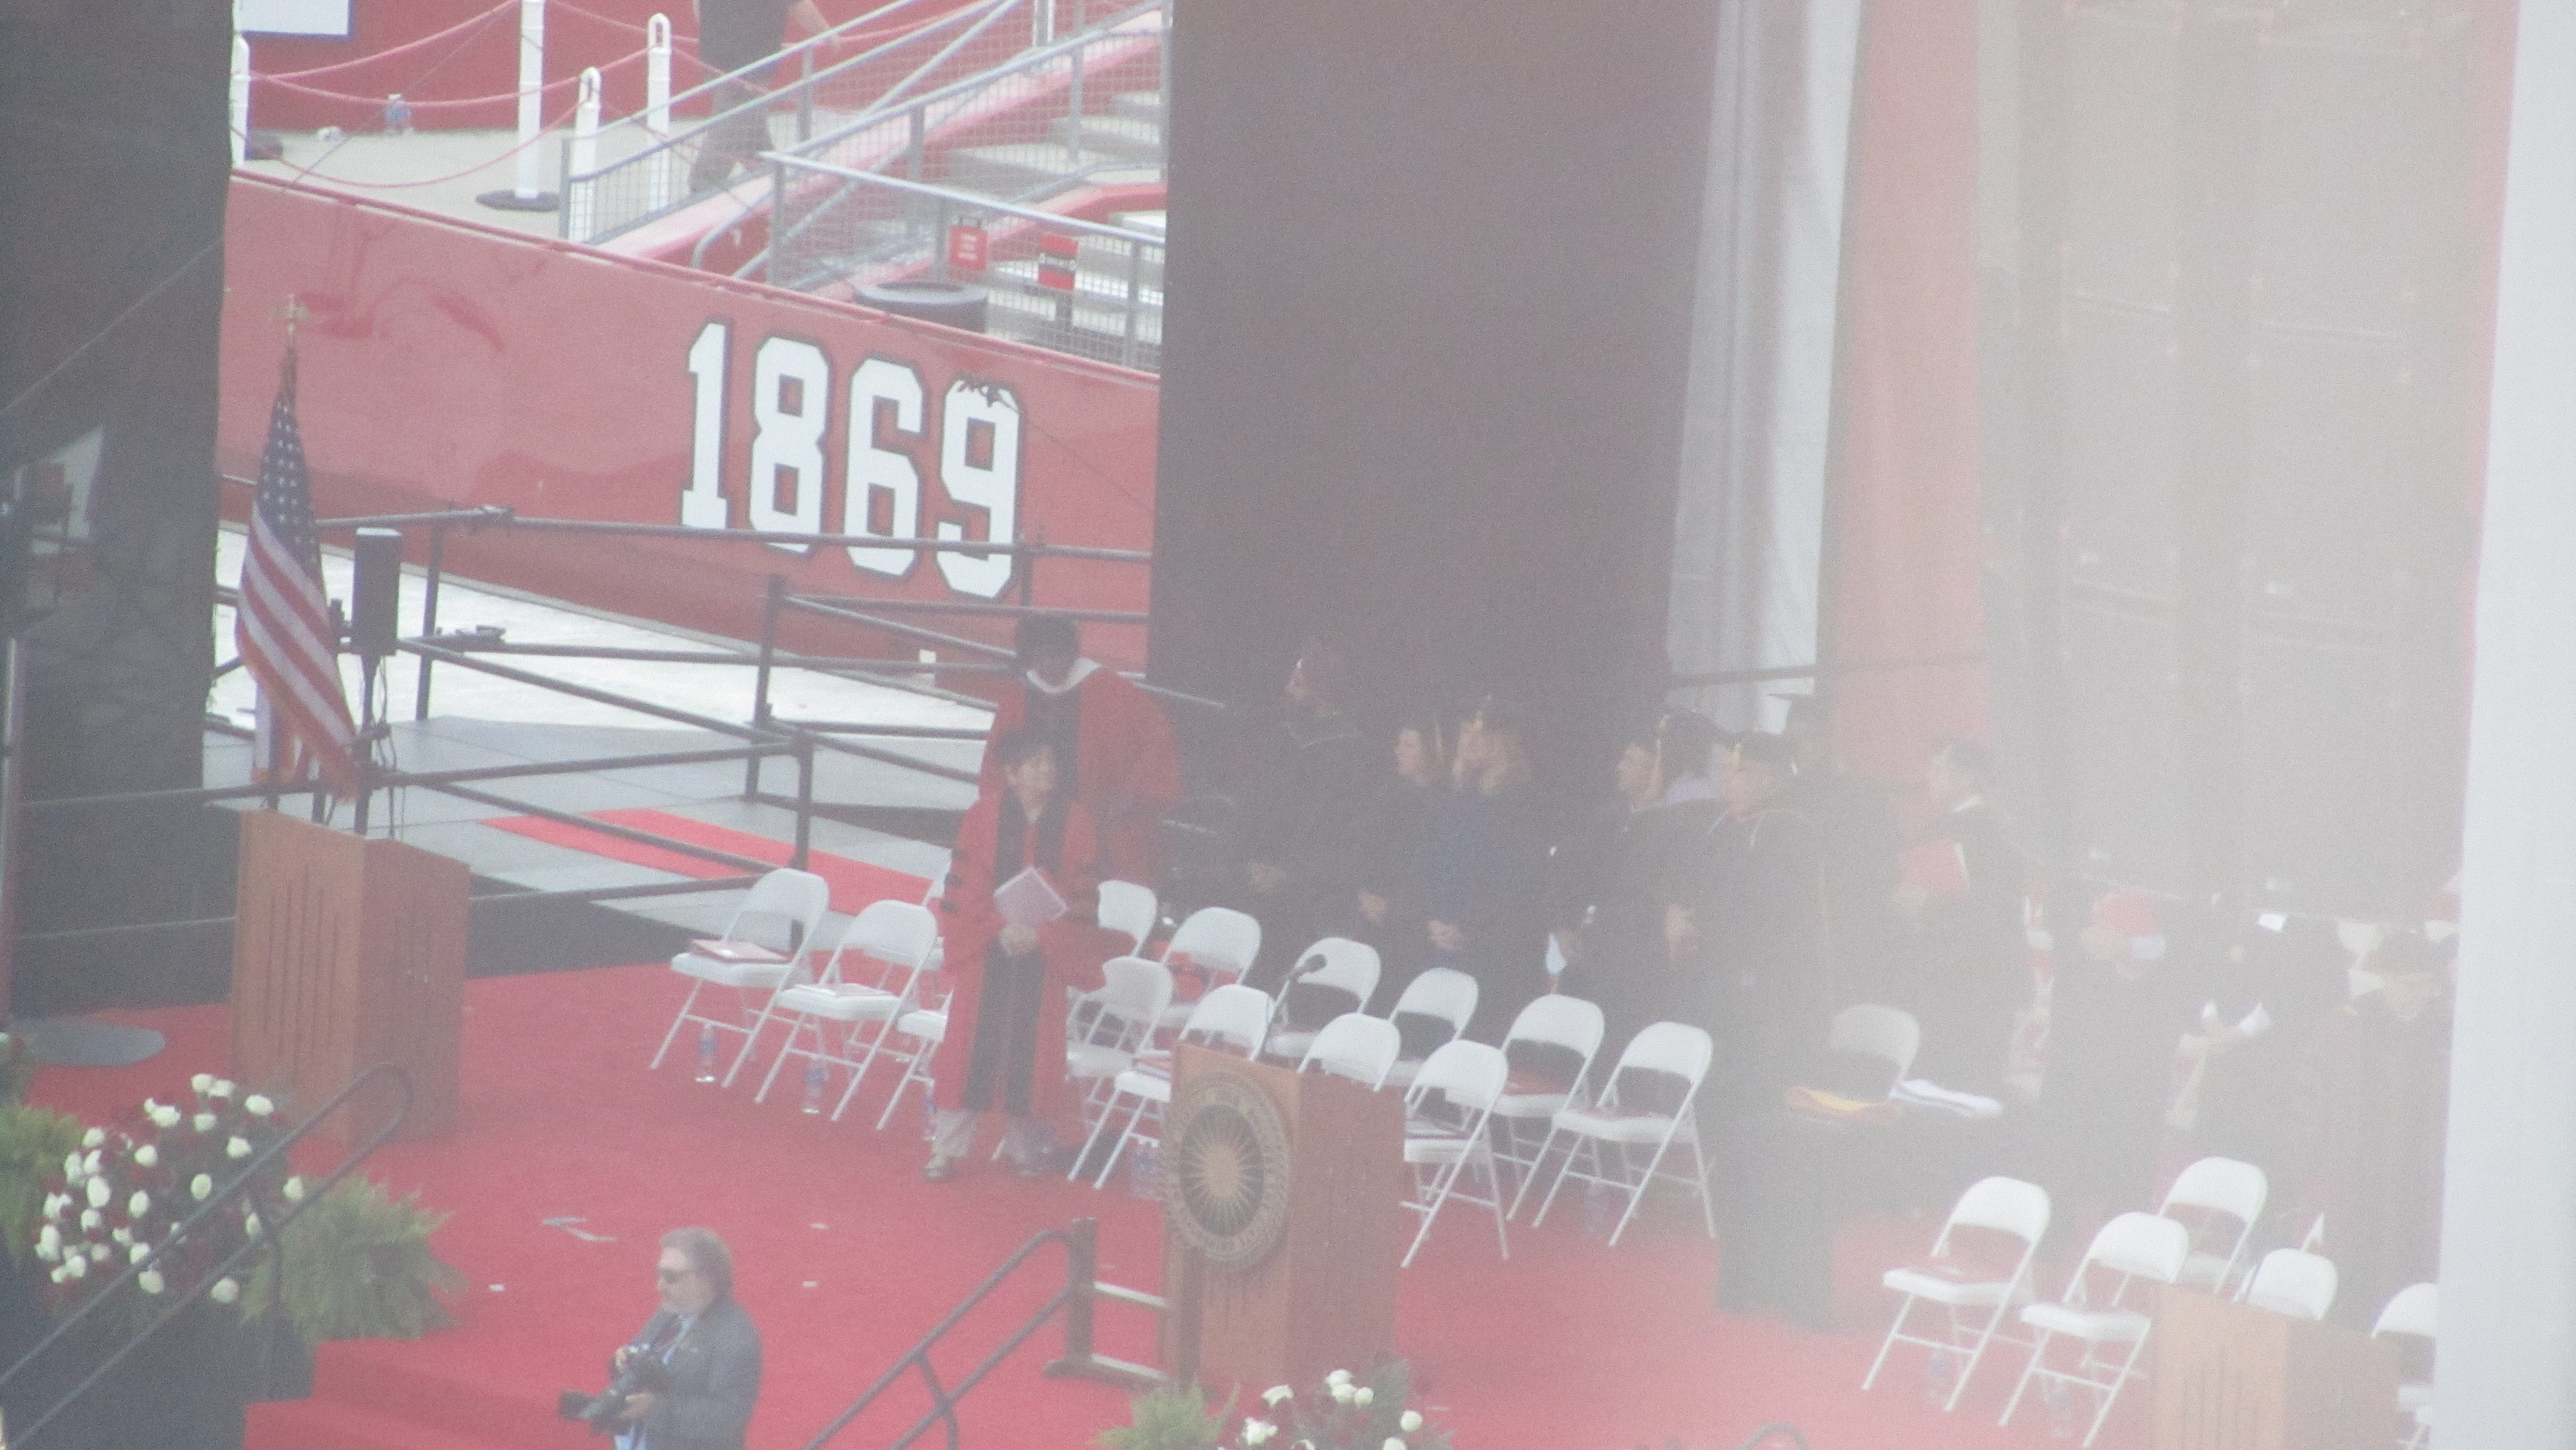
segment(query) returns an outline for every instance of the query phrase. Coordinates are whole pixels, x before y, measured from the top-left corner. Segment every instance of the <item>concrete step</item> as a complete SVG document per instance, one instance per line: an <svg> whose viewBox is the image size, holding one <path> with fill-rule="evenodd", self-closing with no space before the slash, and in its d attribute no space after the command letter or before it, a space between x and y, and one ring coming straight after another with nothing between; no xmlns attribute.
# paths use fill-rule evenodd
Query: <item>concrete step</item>
<svg viewBox="0 0 2576 1450"><path fill-rule="evenodd" d="M1073 117L1061 117L1051 124L1051 134L1058 143L1071 147L1078 138L1080 151L1086 161L1113 158L1160 166L1164 155L1163 133L1159 120L1123 118L1118 116L1085 115L1077 123Z"/></svg>
<svg viewBox="0 0 2576 1450"><path fill-rule="evenodd" d="M961 149L948 154L946 175L939 184L1005 201L1030 194L1079 173L1089 172L1089 179L1100 184L1157 183L1164 179L1160 164L1115 167L1093 170L1103 158L1087 154L1078 160L1066 146L1052 143L1024 143Z"/></svg>
<svg viewBox="0 0 2576 1450"><path fill-rule="evenodd" d="M1164 210L1116 212L1110 218L1111 224L1130 230L1144 232L1160 238L1165 235L1167 214Z"/></svg>
<svg viewBox="0 0 2576 1450"><path fill-rule="evenodd" d="M1127 119L1161 121L1164 114L1164 102L1161 92L1123 92L1115 96L1109 109L1109 115Z"/></svg>

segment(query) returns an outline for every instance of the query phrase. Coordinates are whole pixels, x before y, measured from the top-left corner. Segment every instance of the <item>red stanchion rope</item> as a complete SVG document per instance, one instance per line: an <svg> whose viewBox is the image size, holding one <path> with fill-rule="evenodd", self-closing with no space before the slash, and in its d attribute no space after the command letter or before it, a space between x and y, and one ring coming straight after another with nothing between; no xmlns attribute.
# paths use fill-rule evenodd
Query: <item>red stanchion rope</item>
<svg viewBox="0 0 2576 1450"><path fill-rule="evenodd" d="M252 79L296 94L380 106L385 98L369 95L358 95L299 85L263 74ZM407 100L406 104L415 112L491 105L515 100L523 93L514 91L487 96L439 100ZM596 67L604 76L645 58L648 52L640 49ZM580 77L576 75L557 79L539 88L539 94L555 93L578 85Z"/></svg>
<svg viewBox="0 0 2576 1450"><path fill-rule="evenodd" d="M559 113L542 127L537 135L468 168L444 176L399 182L370 182L327 176L317 178L333 186L375 190L395 190L438 185L464 179L514 157L523 151L546 140L550 132L570 121L578 107L574 106ZM296 181L315 176L312 167L299 168Z"/></svg>
<svg viewBox="0 0 2576 1450"><path fill-rule="evenodd" d="M295 71L258 74L257 78L264 80L300 79L365 66L429 46L465 31L487 25L498 16L518 9L518 0L502 0L494 8L434 34L398 46L346 61Z"/></svg>

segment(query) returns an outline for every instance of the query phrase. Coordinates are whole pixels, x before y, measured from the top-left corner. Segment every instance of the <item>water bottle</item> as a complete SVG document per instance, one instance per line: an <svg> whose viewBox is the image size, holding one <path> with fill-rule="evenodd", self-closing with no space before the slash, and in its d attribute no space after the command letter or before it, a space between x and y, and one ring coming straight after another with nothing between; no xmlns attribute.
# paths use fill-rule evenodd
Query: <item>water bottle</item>
<svg viewBox="0 0 2576 1450"><path fill-rule="evenodd" d="M1925 1398L1927 1403L1937 1407L1944 1405L1948 1399L1955 1372L1953 1357L1948 1349L1933 1349L1926 1365Z"/></svg>
<svg viewBox="0 0 2576 1450"><path fill-rule="evenodd" d="M1130 1190L1136 1197L1158 1200L1162 1197L1162 1186L1158 1143L1138 1143L1130 1155Z"/></svg>
<svg viewBox="0 0 2576 1450"><path fill-rule="evenodd" d="M2072 1393L2062 1381L2051 1380L2046 1383L2043 1396L2052 1437L2061 1441L2076 1438L2077 1418Z"/></svg>
<svg viewBox="0 0 2576 1450"><path fill-rule="evenodd" d="M413 134L413 110L400 92L388 95L383 114L383 130L386 135L403 136Z"/></svg>
<svg viewBox="0 0 2576 1450"><path fill-rule="evenodd" d="M827 1080L827 1071L822 1061L818 1058L809 1059L804 1075L804 1093L801 1110L805 1115L819 1115L824 1111L823 1101Z"/></svg>
<svg viewBox="0 0 2576 1450"><path fill-rule="evenodd" d="M717 1044L716 1032L713 1024L702 1024L697 1046L697 1070L695 1081L702 1084L711 1084L719 1081L716 1070Z"/></svg>

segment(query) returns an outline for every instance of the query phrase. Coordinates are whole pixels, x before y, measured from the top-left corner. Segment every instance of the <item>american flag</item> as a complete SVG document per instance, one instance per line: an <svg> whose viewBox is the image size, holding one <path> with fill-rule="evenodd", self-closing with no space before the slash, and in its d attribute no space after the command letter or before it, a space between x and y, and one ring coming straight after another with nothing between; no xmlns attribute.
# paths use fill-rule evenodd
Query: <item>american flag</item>
<svg viewBox="0 0 2576 1450"><path fill-rule="evenodd" d="M273 779L301 779L317 771L336 788L355 783L354 726L342 687L337 660L337 631L323 586L307 464L295 416L296 360L291 345L284 362L262 461L237 612L237 639L242 659L258 685L269 742L261 762Z"/></svg>

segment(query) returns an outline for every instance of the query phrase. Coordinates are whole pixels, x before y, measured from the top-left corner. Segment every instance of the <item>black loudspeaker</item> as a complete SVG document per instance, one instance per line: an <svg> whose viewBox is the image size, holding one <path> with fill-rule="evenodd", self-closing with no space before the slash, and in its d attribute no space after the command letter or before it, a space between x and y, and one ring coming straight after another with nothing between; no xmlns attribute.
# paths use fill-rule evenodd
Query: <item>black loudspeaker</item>
<svg viewBox="0 0 2576 1450"><path fill-rule="evenodd" d="M352 610L352 650L366 660L379 660L394 654L398 635L399 599L404 536L397 529L365 528L356 531L354 552L355 574Z"/></svg>

